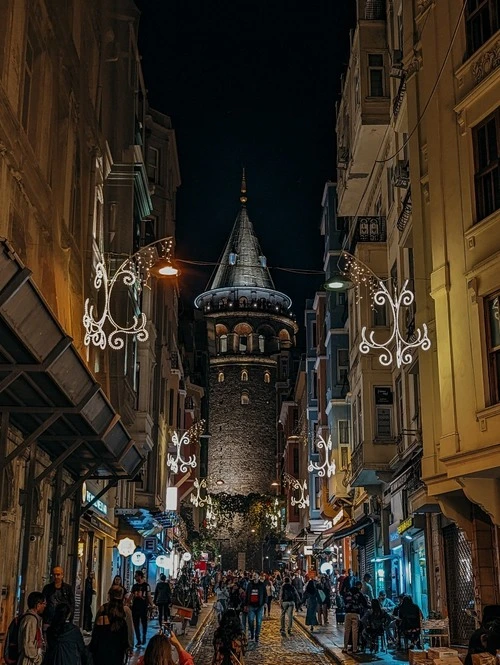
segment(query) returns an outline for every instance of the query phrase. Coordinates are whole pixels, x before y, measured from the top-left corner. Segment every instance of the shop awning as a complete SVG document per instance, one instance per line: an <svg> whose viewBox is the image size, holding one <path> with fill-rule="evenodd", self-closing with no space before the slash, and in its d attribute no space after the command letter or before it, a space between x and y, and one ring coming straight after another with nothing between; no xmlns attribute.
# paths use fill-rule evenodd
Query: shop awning
<svg viewBox="0 0 500 665"><path fill-rule="evenodd" d="M373 524L374 520L369 517L365 517L357 522L337 531L333 536L333 541L337 541L349 536L353 535L357 533L367 527Z"/></svg>
<svg viewBox="0 0 500 665"><path fill-rule="evenodd" d="M72 339L66 334L33 282L30 270L24 266L7 240L0 238L0 413L23 434L24 439L0 464L6 464L19 455L34 441L51 457L54 468L64 462L65 467L76 476L86 473L88 477L113 478L133 478L143 465L143 456L137 445L131 438L108 399L72 344Z"/></svg>

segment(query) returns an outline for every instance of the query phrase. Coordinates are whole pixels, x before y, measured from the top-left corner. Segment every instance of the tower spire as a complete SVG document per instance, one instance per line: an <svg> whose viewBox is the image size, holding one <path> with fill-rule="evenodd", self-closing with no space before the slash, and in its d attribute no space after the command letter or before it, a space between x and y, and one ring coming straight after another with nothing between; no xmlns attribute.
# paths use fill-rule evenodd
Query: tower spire
<svg viewBox="0 0 500 665"><path fill-rule="evenodd" d="M240 190L241 195L240 197L240 201L243 206L245 206L247 202L247 198L246 193L247 192L246 179L245 169L243 166L242 174L242 178Z"/></svg>

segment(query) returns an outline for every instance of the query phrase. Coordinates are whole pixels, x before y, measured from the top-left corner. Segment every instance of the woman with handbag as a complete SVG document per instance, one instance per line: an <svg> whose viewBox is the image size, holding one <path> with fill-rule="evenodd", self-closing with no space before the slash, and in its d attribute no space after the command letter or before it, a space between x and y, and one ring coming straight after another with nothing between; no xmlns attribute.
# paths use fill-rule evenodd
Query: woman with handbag
<svg viewBox="0 0 500 665"><path fill-rule="evenodd" d="M319 583L317 584L318 604L317 615L318 613L318 623L320 626L328 624L328 610L327 591L326 586L324 582L324 578L321 578Z"/></svg>
<svg viewBox="0 0 500 665"><path fill-rule="evenodd" d="M310 627L312 633L314 629L314 626L318 626L317 611L318 613L319 596L314 579L310 579L307 584L304 591L304 598L307 608L305 624Z"/></svg>

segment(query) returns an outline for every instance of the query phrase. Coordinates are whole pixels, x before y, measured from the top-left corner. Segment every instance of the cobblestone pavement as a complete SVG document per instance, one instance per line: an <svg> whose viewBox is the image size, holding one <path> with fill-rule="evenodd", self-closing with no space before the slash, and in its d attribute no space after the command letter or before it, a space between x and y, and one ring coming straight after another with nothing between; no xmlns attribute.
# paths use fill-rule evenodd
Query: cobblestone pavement
<svg viewBox="0 0 500 665"><path fill-rule="evenodd" d="M312 642L304 631L295 625L291 636L284 637L280 635L279 611L275 610L274 616L263 621L259 644L256 648L251 642L245 658L245 665L329 665L334 662L325 653L322 647ZM211 618L200 640L192 649L195 665L211 665L213 656L213 634L217 625L215 618Z"/></svg>

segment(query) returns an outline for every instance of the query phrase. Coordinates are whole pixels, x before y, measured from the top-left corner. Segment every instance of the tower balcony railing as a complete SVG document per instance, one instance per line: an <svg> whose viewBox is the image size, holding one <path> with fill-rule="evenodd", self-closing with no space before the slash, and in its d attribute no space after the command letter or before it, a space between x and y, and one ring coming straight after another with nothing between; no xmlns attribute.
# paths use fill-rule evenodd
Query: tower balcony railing
<svg viewBox="0 0 500 665"><path fill-rule="evenodd" d="M204 303L202 310L205 314L216 313L222 311L244 311L265 312L269 314L274 314L288 318L293 321L297 320L295 316L286 306L268 301L264 299L258 299L252 300L245 298L223 298L221 299L214 299Z"/></svg>

